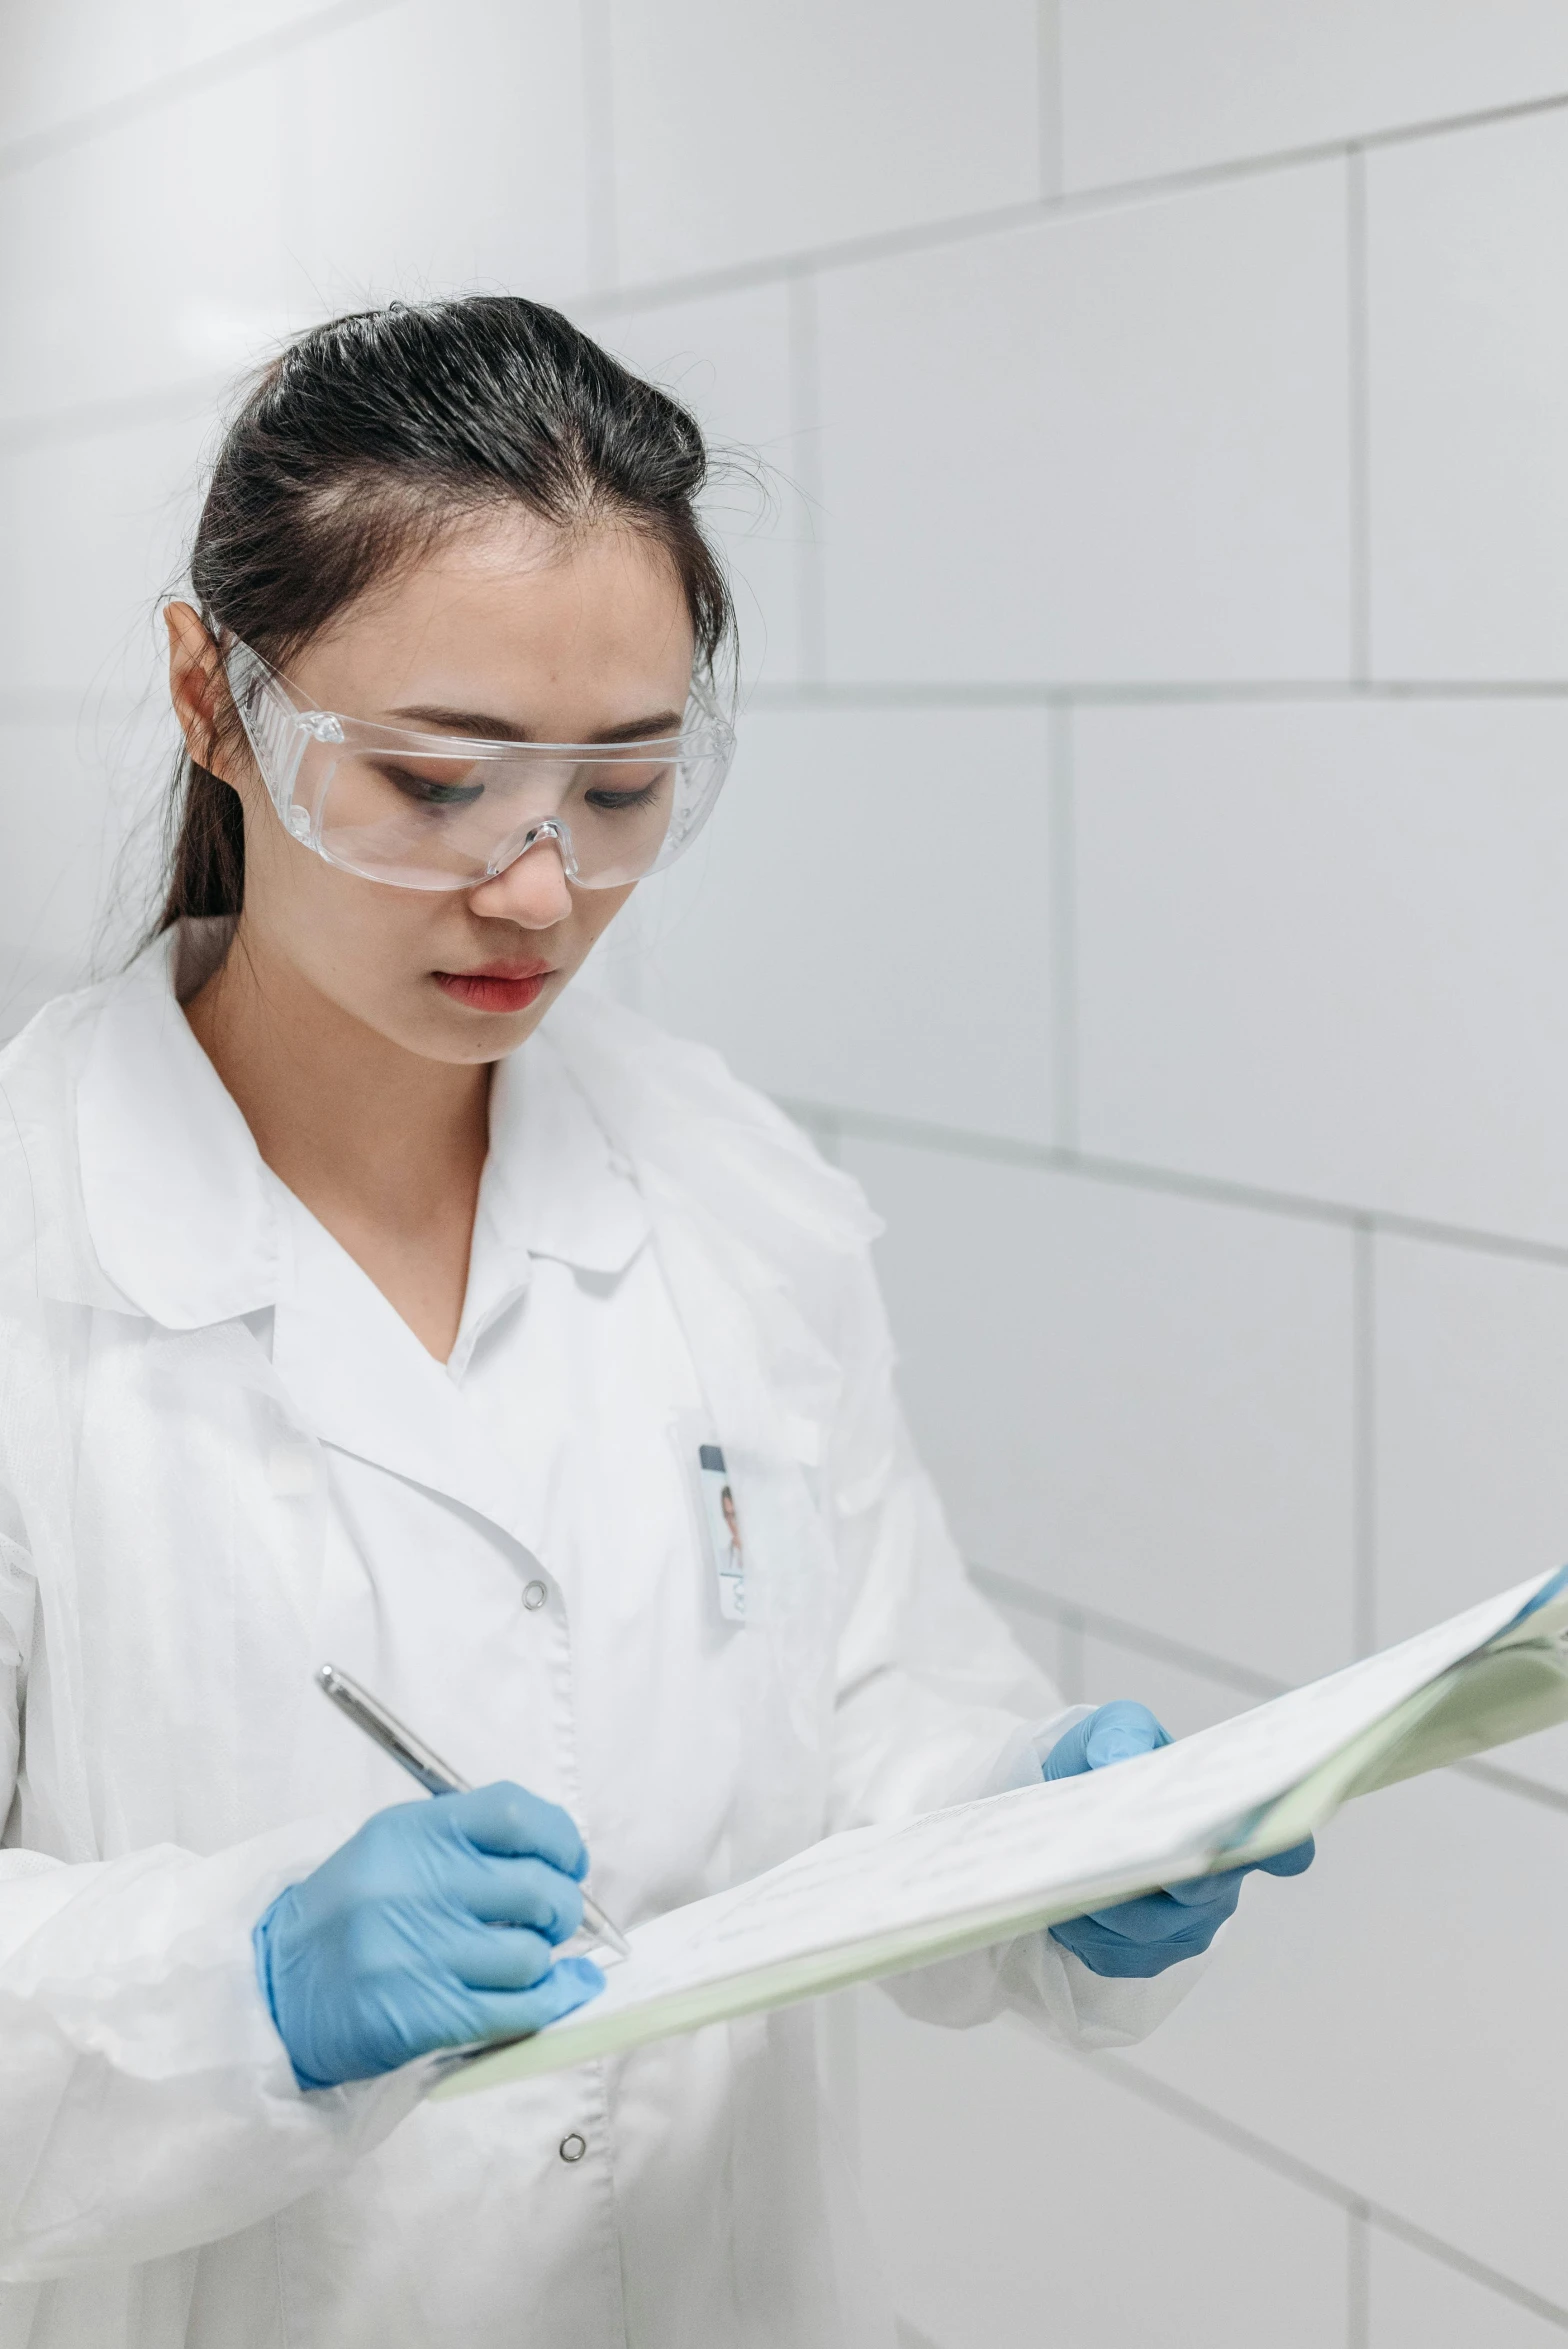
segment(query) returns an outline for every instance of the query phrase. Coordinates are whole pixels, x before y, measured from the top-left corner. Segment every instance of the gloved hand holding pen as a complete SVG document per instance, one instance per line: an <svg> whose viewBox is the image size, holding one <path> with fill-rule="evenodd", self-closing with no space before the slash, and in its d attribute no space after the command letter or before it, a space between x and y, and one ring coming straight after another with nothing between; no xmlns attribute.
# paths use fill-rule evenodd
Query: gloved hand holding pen
<svg viewBox="0 0 1568 2349"><path fill-rule="evenodd" d="M588 1958L555 1959L555 1949L580 1928L587 1852L568 1813L509 1782L500 1783L387 1809L373 1816L313 1873L278 1896L259 1922L254 1935L259 1978L300 2085L308 2090L374 2076L441 2047L534 2032L598 1993L605 1978Z"/></svg>
<svg viewBox="0 0 1568 2349"><path fill-rule="evenodd" d="M1149 1894L1051 1927L1051 1936L1101 1976L1150 1977L1208 1949L1219 1928L1237 1909L1243 1877L1255 1868L1280 1877L1299 1875L1312 1864L1316 1848L1311 1837L1274 1857ZM1048 1781L1102 1768L1171 1743L1168 1734L1146 1706L1120 1699L1101 1706L1067 1730L1045 1759L1042 1774Z"/></svg>

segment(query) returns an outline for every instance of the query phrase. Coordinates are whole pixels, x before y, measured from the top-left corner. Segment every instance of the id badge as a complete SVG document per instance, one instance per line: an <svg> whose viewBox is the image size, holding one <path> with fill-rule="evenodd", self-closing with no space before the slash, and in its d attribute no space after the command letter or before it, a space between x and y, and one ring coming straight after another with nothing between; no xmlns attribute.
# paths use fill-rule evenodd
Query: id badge
<svg viewBox="0 0 1568 2349"><path fill-rule="evenodd" d="M705 1441L698 1446L698 1472L704 1518L717 1589L720 1613L726 1621L744 1622L746 1568L744 1542L736 1498L728 1475L722 1446Z"/></svg>

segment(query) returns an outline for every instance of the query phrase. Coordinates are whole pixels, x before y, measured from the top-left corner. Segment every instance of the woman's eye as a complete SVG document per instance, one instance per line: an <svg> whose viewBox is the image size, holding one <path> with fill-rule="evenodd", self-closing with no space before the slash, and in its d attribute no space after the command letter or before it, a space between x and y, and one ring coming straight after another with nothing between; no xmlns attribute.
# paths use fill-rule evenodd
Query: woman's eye
<svg viewBox="0 0 1568 2349"><path fill-rule="evenodd" d="M663 778L657 778L635 789L616 791L601 787L590 788L584 795L584 804L597 811L614 813L646 808L661 796Z"/></svg>
<svg viewBox="0 0 1568 2349"><path fill-rule="evenodd" d="M587 808L602 808L610 815L616 815L624 808L647 808L661 794L656 782L646 782L639 792L583 792L582 801Z"/></svg>
<svg viewBox="0 0 1568 2349"><path fill-rule="evenodd" d="M468 807L483 796L483 783L455 782L435 779L396 765L386 764L379 770L401 793L422 805L434 808Z"/></svg>

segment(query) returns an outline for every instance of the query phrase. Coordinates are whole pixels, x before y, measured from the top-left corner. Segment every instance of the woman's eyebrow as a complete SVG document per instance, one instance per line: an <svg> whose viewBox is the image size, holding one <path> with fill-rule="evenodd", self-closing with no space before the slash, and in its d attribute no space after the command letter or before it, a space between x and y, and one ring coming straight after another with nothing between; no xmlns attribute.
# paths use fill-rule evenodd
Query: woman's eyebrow
<svg viewBox="0 0 1568 2349"><path fill-rule="evenodd" d="M421 705L395 708L391 717L474 738L525 743L535 739L526 728L490 713L452 709L443 706ZM596 732L585 740L610 747L623 742L663 738L680 731L681 713L667 710Z"/></svg>

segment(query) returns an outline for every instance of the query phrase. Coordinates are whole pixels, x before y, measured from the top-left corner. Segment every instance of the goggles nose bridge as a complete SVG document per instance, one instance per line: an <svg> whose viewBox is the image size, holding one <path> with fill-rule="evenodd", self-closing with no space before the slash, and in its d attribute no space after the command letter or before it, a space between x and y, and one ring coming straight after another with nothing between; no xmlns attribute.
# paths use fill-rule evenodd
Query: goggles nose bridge
<svg viewBox="0 0 1568 2349"><path fill-rule="evenodd" d="M487 881L498 878L542 841L548 840L556 846L567 881L575 884L579 876L570 829L565 821L556 817L546 817L529 826L520 834L514 833L495 850L488 862L485 877Z"/></svg>

